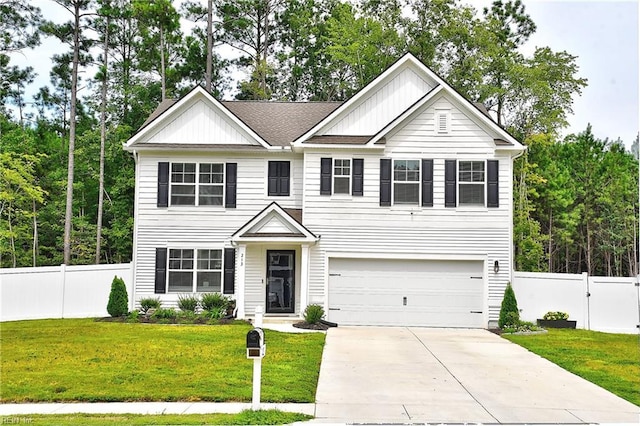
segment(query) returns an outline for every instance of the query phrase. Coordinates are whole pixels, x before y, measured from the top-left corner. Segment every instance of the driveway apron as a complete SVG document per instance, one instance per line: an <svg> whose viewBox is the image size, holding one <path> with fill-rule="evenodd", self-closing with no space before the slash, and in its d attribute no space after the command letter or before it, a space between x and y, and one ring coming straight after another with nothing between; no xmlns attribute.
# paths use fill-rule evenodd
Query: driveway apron
<svg viewBox="0 0 640 426"><path fill-rule="evenodd" d="M339 327L328 331L322 362L316 398L316 421L348 423L393 423L398 422L439 423L639 423L640 408L530 352L486 330L385 327Z"/></svg>

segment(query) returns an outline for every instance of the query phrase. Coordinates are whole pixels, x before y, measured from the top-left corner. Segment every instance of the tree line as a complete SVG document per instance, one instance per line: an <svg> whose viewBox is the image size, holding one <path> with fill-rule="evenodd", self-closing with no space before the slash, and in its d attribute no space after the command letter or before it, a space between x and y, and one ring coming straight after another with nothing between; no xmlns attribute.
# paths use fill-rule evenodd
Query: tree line
<svg viewBox="0 0 640 426"><path fill-rule="evenodd" d="M300 101L346 100L408 51L414 54L467 98L484 104L497 122L530 148L516 163L514 178L514 235L517 269L616 275L637 274L638 163L621 141L597 140L589 128L577 135L559 138L572 110L572 101L588 83L579 74L576 56L544 46L525 56L520 49L537 29L520 0L498 1L480 11L457 0L186 0L179 3L168 0L48 0L68 16L66 24L50 23L32 1L0 0L0 267L130 261L132 253L134 162L121 147L162 100L178 97L200 83L217 98ZM12 54L37 46L46 36L59 40L68 50L51 55L50 85L33 89L35 69L11 65Z"/></svg>

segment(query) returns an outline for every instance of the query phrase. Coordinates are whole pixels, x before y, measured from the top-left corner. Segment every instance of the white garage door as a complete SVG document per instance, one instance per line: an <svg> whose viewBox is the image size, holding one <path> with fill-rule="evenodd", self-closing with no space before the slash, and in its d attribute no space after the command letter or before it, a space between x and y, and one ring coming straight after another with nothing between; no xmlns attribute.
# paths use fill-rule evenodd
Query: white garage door
<svg viewBox="0 0 640 426"><path fill-rule="evenodd" d="M430 260L362 259L329 258L329 306L328 319L341 325L377 325L410 326L456 327L482 328L486 327L483 313L484 305L483 261Z"/></svg>

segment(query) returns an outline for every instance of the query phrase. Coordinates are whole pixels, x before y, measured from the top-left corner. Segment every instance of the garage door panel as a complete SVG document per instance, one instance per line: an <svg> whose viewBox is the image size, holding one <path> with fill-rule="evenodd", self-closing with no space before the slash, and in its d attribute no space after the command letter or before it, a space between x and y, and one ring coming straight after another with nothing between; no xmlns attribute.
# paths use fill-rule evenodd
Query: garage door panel
<svg viewBox="0 0 640 426"><path fill-rule="evenodd" d="M482 277L483 261L443 261L372 259L330 259L329 288L329 320L345 325L395 325L451 327L483 327L484 283Z"/></svg>

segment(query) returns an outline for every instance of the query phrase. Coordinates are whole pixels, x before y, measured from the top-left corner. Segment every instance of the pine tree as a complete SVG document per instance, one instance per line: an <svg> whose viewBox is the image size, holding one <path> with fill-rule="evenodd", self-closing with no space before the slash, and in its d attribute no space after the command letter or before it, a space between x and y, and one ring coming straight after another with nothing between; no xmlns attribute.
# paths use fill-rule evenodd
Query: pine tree
<svg viewBox="0 0 640 426"><path fill-rule="evenodd" d="M128 313L128 296L125 284L121 277L114 276L109 297L107 308L107 312L113 317L117 317L125 315Z"/></svg>

